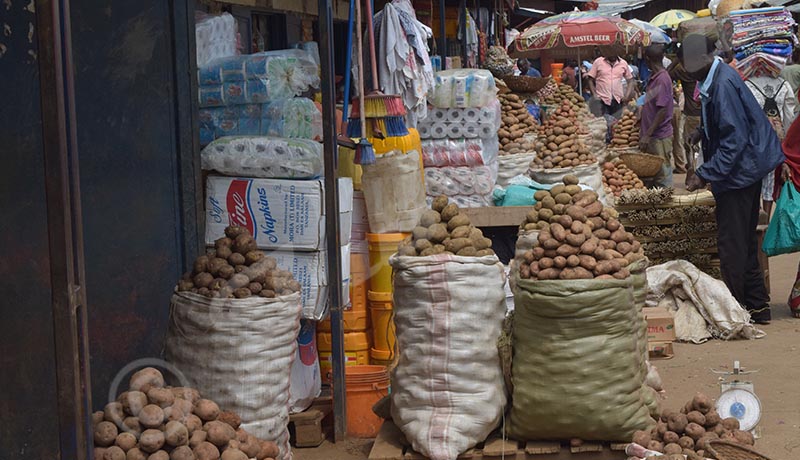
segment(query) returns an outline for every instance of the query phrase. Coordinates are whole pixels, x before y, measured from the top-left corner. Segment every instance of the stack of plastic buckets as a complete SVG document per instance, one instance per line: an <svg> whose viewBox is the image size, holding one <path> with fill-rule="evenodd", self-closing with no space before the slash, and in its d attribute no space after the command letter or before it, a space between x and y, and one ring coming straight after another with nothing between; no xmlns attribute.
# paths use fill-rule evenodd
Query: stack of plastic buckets
<svg viewBox="0 0 800 460"><path fill-rule="evenodd" d="M369 351L372 364L389 365L394 361L396 350L396 337L393 319L392 284L392 269L389 263L389 258L396 252L399 245L409 234L405 233L394 233L376 234L368 233L367 238L368 244L370 273L368 298L370 315L373 326L373 348Z"/></svg>
<svg viewBox="0 0 800 460"><path fill-rule="evenodd" d="M368 247L366 237L369 228L365 205L362 192L355 190L354 194L350 265L350 294L351 304L345 308L343 313L344 341L346 366L365 365L370 364L370 351L372 347L372 334L370 330L370 316L367 308L369 269ZM329 319L318 323L317 346L319 351L322 382L331 383L332 361L331 363L332 347L331 324Z"/></svg>

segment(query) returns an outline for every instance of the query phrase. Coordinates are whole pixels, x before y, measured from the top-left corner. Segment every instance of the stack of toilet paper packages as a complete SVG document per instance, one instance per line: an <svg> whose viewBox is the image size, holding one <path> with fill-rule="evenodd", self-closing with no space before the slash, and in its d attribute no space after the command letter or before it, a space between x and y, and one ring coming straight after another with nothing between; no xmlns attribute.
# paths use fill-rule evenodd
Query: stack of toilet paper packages
<svg viewBox="0 0 800 460"><path fill-rule="evenodd" d="M203 170L216 172L230 176L261 178L294 179L313 179L321 177L323 173L323 151L321 143L306 139L293 139L263 136L228 136L213 141L201 151L201 164Z"/></svg>
<svg viewBox="0 0 800 460"><path fill-rule="evenodd" d="M430 108L427 117L419 121L417 128L422 139L465 138L490 138L497 135L501 122L501 107L499 102L496 98L484 107L470 107L462 109L456 108Z"/></svg>
<svg viewBox="0 0 800 460"><path fill-rule="evenodd" d="M237 54L237 28L235 19L230 13L223 13L219 15L210 15L199 11L195 13L196 56L198 68L202 68L215 59L234 56Z"/></svg>
<svg viewBox="0 0 800 460"><path fill-rule="evenodd" d="M273 101L260 104L248 104L205 108L199 109L200 137L200 142L203 147L216 139L227 136L269 136L291 138L321 140L322 136L322 121L320 112L312 100L300 97Z"/></svg>

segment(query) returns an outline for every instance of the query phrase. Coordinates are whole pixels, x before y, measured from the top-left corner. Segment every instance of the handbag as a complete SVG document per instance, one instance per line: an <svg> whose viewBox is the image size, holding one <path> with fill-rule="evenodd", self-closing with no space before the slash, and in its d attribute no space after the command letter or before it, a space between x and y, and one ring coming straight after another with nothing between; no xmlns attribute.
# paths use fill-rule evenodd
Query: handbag
<svg viewBox="0 0 800 460"><path fill-rule="evenodd" d="M788 180L783 186L779 197L777 201L774 214L768 226L762 245L762 249L768 256L772 256L800 251L800 195L792 182Z"/></svg>

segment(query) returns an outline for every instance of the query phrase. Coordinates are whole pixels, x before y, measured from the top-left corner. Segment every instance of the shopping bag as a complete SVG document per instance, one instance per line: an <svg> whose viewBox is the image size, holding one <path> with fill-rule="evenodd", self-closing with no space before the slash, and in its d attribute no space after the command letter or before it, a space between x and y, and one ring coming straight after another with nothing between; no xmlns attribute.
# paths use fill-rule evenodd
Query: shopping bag
<svg viewBox="0 0 800 460"><path fill-rule="evenodd" d="M792 182L786 182L783 186L773 215L763 240L762 249L768 256L772 256L800 251L800 195Z"/></svg>

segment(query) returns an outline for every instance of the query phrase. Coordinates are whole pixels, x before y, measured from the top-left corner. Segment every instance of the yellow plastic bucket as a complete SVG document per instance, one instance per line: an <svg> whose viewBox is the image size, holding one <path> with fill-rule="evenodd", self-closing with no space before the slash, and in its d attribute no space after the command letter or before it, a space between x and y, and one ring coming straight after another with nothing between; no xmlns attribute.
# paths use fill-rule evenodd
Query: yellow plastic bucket
<svg viewBox="0 0 800 460"><path fill-rule="evenodd" d="M371 291L388 293L392 293L392 269L389 263L389 259L393 254L397 252L399 244L411 233L393 233L379 234L367 233L370 269L369 288Z"/></svg>
<svg viewBox="0 0 800 460"><path fill-rule="evenodd" d="M371 335L369 330L364 332L352 332L344 334L345 356L345 366L365 365L369 365L369 352L371 348ZM332 351L332 337L330 333L320 332L317 335L317 348L319 352L321 377L324 383L330 383L332 379L332 363L331 359Z"/></svg>
<svg viewBox="0 0 800 460"><path fill-rule="evenodd" d="M370 321L367 306L367 300L369 269L368 255L359 253L351 253L350 260L350 290L351 308L343 312L343 320L345 332L354 332L369 330ZM331 332L331 327L330 320L327 319L318 323L317 332Z"/></svg>
<svg viewBox="0 0 800 460"><path fill-rule="evenodd" d="M391 362L394 358L396 345L396 332L393 320L392 295L388 293L370 291L368 294L370 314L373 326L373 345L370 351L371 360L387 361Z"/></svg>

